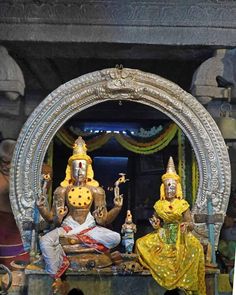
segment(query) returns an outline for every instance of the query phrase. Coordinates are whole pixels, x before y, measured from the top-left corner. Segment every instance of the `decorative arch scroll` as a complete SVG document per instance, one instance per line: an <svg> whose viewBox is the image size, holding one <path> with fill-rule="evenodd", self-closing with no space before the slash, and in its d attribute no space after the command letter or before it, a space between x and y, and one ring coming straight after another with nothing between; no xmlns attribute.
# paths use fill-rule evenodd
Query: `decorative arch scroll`
<svg viewBox="0 0 236 295"><path fill-rule="evenodd" d="M199 186L195 204L192 210L194 214L209 213L208 202L212 204L211 214L220 213L224 215L227 208L230 193L231 177L230 162L226 145L220 131L212 118L202 105L191 95L172 82L153 74L143 72L139 70L125 68L121 69L111 68L89 73L68 82L56 89L41 102L28 119L23 128L17 141L11 172L10 196L13 212L20 230L25 248L29 250L31 242L31 230L24 225L33 223L35 211L35 201L40 191L41 168L48 147L55 134L66 121L76 114L94 105L110 100L127 100L150 106L162 112L171 118L183 131L191 143L197 159L199 170ZM222 221L215 225L215 243L217 244L222 223ZM198 227L204 235L208 236L207 224L203 224Z"/></svg>

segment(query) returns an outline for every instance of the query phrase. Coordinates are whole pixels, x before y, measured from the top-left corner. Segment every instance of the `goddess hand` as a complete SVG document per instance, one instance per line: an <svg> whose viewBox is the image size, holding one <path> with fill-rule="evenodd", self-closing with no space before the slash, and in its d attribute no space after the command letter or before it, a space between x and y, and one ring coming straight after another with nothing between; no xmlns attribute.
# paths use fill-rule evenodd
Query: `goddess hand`
<svg viewBox="0 0 236 295"><path fill-rule="evenodd" d="M189 222L182 222L180 225L180 229L181 233L183 233L187 232L189 224Z"/></svg>
<svg viewBox="0 0 236 295"><path fill-rule="evenodd" d="M184 233L188 231L192 231L193 230L193 226L194 227L192 222L184 222L180 224L180 230L183 234Z"/></svg>

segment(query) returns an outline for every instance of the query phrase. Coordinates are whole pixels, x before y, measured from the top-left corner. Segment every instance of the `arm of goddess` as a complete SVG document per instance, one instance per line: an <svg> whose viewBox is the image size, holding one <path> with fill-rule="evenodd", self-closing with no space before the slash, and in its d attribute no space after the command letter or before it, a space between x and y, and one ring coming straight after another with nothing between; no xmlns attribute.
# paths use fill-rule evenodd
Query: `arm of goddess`
<svg viewBox="0 0 236 295"><path fill-rule="evenodd" d="M192 231L194 227L193 221L192 218L190 209L187 209L183 214L183 221L180 226L181 226L181 231L183 232L187 230Z"/></svg>

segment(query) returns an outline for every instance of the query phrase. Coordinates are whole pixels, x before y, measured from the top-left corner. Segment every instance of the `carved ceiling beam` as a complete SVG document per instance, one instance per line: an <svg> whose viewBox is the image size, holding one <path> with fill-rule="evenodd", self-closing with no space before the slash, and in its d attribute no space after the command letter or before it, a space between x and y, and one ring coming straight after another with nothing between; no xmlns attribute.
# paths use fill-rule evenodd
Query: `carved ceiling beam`
<svg viewBox="0 0 236 295"><path fill-rule="evenodd" d="M71 1L64 0L56 1L37 0L39 1L12 0L14 1L1 1L0 18L1 25L0 36L0 40L11 41L32 41L55 42L105 42L143 44L180 45L195 45L236 46L236 4L234 0L222 1L213 0L199 1L181 1L177 0L167 1L141 1L137 0L127 1L119 1L115 0L107 1L103 0Z"/></svg>

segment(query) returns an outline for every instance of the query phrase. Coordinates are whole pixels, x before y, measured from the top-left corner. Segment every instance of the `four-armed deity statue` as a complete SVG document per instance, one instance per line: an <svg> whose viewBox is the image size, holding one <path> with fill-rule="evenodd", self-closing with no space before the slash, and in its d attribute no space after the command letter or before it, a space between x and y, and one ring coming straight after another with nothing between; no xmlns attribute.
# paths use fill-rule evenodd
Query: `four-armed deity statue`
<svg viewBox="0 0 236 295"><path fill-rule="evenodd" d="M117 216L122 208L123 200L122 196L116 193L114 200L114 207L108 212L106 206L105 192L94 178L91 158L86 154L87 149L83 139L80 136L75 142L73 149L73 155L69 158L65 178L54 192L52 209L49 210L45 194L41 195L37 203L40 212L43 218L47 221L55 224L57 227L40 238L40 246L45 263L47 272L57 279L62 275L69 266L69 262L64 250L70 248L91 249L101 253L107 252L111 249L117 246L120 242L120 234L104 227L110 224ZM92 204L94 204L94 212L90 212Z"/></svg>

